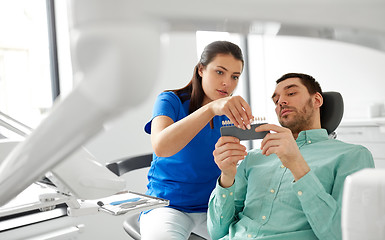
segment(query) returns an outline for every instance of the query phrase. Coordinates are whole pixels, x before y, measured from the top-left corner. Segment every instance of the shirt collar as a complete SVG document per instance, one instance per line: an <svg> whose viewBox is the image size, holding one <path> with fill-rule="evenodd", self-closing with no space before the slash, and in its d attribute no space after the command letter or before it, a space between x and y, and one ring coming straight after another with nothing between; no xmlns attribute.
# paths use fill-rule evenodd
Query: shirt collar
<svg viewBox="0 0 385 240"><path fill-rule="evenodd" d="M313 129L311 130L301 131L296 139L297 145L309 144L324 141L328 139L328 135L326 130L324 129Z"/></svg>

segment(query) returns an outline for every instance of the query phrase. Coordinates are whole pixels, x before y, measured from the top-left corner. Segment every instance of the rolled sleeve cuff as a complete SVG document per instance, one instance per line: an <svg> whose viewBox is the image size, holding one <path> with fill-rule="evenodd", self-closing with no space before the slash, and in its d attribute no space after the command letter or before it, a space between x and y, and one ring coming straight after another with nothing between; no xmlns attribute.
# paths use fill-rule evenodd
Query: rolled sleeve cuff
<svg viewBox="0 0 385 240"><path fill-rule="evenodd" d="M325 191L323 186L320 182L316 175L311 171L310 170L307 174L297 181L292 183L292 188L301 202L313 201L314 197L320 193Z"/></svg>
<svg viewBox="0 0 385 240"><path fill-rule="evenodd" d="M219 205L223 205L230 201L233 202L234 202L234 197L235 183L231 186L227 188L223 188L219 183L219 178L218 178L214 192L216 199L217 206Z"/></svg>

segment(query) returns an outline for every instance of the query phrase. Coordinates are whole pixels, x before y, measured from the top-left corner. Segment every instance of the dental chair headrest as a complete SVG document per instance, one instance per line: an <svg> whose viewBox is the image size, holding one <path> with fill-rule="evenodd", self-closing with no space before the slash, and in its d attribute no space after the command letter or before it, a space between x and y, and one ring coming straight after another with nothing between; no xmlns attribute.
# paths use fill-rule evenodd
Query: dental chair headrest
<svg viewBox="0 0 385 240"><path fill-rule="evenodd" d="M327 130L328 134L332 134L339 125L342 119L344 110L344 106L343 99L340 93L336 92L323 92L323 104L321 107L321 127Z"/></svg>

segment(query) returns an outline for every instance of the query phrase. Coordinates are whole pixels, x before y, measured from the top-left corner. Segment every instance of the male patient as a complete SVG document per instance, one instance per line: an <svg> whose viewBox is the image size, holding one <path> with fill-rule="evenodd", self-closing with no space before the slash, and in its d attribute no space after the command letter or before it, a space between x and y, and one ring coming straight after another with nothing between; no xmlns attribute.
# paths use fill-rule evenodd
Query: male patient
<svg viewBox="0 0 385 240"><path fill-rule="evenodd" d="M326 130L321 128L320 115L320 108L323 103L322 90L317 81L312 77L305 74L289 73L277 80L276 88L272 98L275 104L275 110L279 121L282 127L271 124L266 124L259 127L255 131L272 131L262 140L260 149L254 149L247 154L244 146L235 137L222 137L218 140L214 153L215 160L222 173L210 198L208 214L208 228L212 239L269 239L302 240L320 239L325 240L342 239L341 232L341 207L344 181L347 176L361 169L374 167L372 155L365 147L346 143L333 139L329 139ZM242 160L237 169L237 162Z"/></svg>

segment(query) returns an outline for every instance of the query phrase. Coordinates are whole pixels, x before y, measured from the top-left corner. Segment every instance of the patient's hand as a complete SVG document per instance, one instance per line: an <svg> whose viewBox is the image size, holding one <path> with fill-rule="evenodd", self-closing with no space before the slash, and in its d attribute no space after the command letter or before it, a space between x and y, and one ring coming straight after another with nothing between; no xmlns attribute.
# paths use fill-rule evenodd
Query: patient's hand
<svg viewBox="0 0 385 240"><path fill-rule="evenodd" d="M262 154L268 156L271 154L276 154L281 161L283 165L289 169L292 173L296 181L305 175L310 169L307 163L304 159L301 153L290 129L272 124L265 124L256 128L256 131L272 131L275 133L268 133L262 141L261 146Z"/></svg>
<svg viewBox="0 0 385 240"><path fill-rule="evenodd" d="M213 153L215 162L221 170L222 172L219 183L221 186L226 188L231 186L234 182L235 177L237 169L237 164L239 161L244 159L247 154L246 147L240 144L240 140L234 137L229 136L225 136L220 138L219 139L215 146L215 149Z"/></svg>

